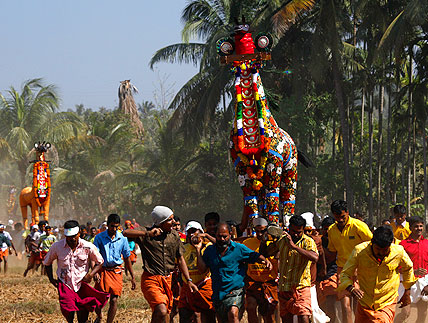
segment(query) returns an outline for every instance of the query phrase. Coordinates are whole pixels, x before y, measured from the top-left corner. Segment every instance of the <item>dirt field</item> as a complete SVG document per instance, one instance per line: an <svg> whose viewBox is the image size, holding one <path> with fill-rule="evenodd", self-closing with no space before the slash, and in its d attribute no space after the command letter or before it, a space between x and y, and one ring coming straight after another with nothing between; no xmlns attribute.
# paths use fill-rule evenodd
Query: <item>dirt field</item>
<svg viewBox="0 0 428 323"><path fill-rule="evenodd" d="M12 265L7 276L0 275L0 322L4 323L9 322L15 322L19 323L34 322L53 323L66 322L60 311L57 292L55 288L51 285L46 277L41 277L39 272L32 274L31 273L24 279L22 275L25 268L26 260L18 261L13 255L10 259ZM118 311L116 317L117 322L150 322L151 311L143 296L139 287L139 277L141 274L141 265L135 265L137 280L137 288L134 292L130 288L130 283L126 277L125 281L123 295L119 301ZM89 322L93 322L96 317L94 313L91 313ZM104 313L104 318L106 318L106 307Z"/></svg>
<svg viewBox="0 0 428 323"><path fill-rule="evenodd" d="M26 263L26 259L19 261L16 257L10 256L10 268L7 276L0 275L0 323L7 323L11 322L22 323L32 322L43 323L61 323L66 322L61 314L58 301L57 292L53 286L48 281L47 277L41 277L39 271L33 274L29 272L29 277L23 278L22 274L25 268ZM137 278L137 288L134 292L130 288L130 281L125 277L124 289L123 294L119 301L118 311L116 317L116 322L134 322L150 322L151 311L142 294L139 286L141 271L141 258L134 267ZM409 323L424 323L422 322L416 322L416 309L412 307L412 312L410 318L406 321ZM95 321L95 314L91 313L89 322ZM103 310L104 319L106 318L108 305ZM243 323L247 322L244 315ZM174 321L178 323L178 316ZM397 314L401 311L398 309Z"/></svg>

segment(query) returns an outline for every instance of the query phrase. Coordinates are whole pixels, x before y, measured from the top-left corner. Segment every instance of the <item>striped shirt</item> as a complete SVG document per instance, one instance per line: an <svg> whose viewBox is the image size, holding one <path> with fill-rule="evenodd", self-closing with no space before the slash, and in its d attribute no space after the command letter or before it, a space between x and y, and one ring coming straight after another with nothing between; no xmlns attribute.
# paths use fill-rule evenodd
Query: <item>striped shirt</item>
<svg viewBox="0 0 428 323"><path fill-rule="evenodd" d="M310 269L311 261L296 251L288 246L286 237L282 236L277 242L272 244L276 246L280 253L279 258L279 271L280 275L279 286L279 291L291 291L295 289L300 289L306 287L311 287L311 276ZM295 245L300 248L318 253L316 245L313 239L308 236L303 234L300 240ZM276 252L269 246L267 246L268 252L270 254Z"/></svg>

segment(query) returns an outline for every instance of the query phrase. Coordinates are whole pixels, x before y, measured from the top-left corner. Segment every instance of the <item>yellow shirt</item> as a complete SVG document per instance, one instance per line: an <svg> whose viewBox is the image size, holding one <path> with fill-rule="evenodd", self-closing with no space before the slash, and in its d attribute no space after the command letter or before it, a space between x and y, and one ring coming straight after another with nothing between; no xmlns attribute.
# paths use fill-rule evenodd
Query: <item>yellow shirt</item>
<svg viewBox="0 0 428 323"><path fill-rule="evenodd" d="M193 283L197 284L210 276L210 272L208 269L206 273L202 273L198 270L197 261L197 252L195 248L189 243L188 243L184 245L184 254L183 254L186 264L188 268L190 278L192 279ZM211 244L212 243L208 243L203 245L203 247L201 251L201 254L203 254L207 246ZM183 274L182 277L183 281L187 281L184 276Z"/></svg>
<svg viewBox="0 0 428 323"><path fill-rule="evenodd" d="M373 255L371 246L371 242L364 242L355 247L351 255L346 263L340 276L340 283L338 290L340 291L353 284L353 278L355 270L357 270L357 276L360 288L364 292L364 296L359 301L362 306L374 310L378 310L386 306L393 304L397 301L399 284L400 284L400 276L399 267L403 278L402 283L406 289L410 288L416 280L413 270L413 263L401 245L391 244L389 255L380 263L377 260Z"/></svg>
<svg viewBox="0 0 428 323"><path fill-rule="evenodd" d="M397 221L392 221L391 226L393 230L394 236L396 238L400 240L404 240L408 238L411 232L409 225L409 224L406 220L404 226L401 224L397 225L396 222Z"/></svg>
<svg viewBox="0 0 428 323"><path fill-rule="evenodd" d="M332 252L337 252L337 266L342 267L344 266L348 258L352 252L355 246L363 242L368 241L372 239L372 233L367 225L363 222L355 218L349 217L348 221L342 231L339 230L336 223L330 226L328 230L328 241L329 239L328 249Z"/></svg>
<svg viewBox="0 0 428 323"><path fill-rule="evenodd" d="M271 262L273 266L272 270L269 271L264 264L258 263L252 264L248 264L248 268L247 273L248 276L255 281L262 282L270 281L271 280L275 280L278 276L278 260L273 257L269 257L269 261ZM242 242L243 244L252 250L259 252L259 249L261 241L255 237L251 237ZM269 244L272 241L268 241Z"/></svg>
<svg viewBox="0 0 428 323"><path fill-rule="evenodd" d="M277 241L267 246L266 253L270 256L275 254L279 251L280 252L279 261L279 271L280 275L279 286L279 291L291 291L294 289L299 289L311 286L311 276L310 269L311 261L297 252L297 251L289 248L284 235ZM309 251L313 251L318 254L316 245L313 239L304 234L303 233L302 237L295 245L301 248Z"/></svg>

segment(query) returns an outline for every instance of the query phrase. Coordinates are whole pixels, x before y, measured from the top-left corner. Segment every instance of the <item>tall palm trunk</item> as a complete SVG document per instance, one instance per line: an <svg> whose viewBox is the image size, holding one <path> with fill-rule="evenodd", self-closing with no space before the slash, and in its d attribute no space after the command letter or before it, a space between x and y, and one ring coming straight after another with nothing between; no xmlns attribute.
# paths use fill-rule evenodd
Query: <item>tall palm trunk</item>
<svg viewBox="0 0 428 323"><path fill-rule="evenodd" d="M397 202L397 178L398 158L398 137L396 136L394 142L395 140L394 147L394 152L393 159L394 171L393 173L391 185L392 185L392 203L394 206Z"/></svg>
<svg viewBox="0 0 428 323"><path fill-rule="evenodd" d="M361 124L360 143L360 177L361 179L364 173L363 166L364 158L363 160L364 140L363 142L364 134L364 120L365 108L365 104L366 92L364 87L362 90L362 94L361 113Z"/></svg>
<svg viewBox="0 0 428 323"><path fill-rule="evenodd" d="M383 120L384 98L384 85L381 85L380 91L380 95L379 99L380 99L378 115L378 135L377 158L377 208L376 212L379 220L381 216L381 190L382 168L382 152L383 138L382 134L383 128Z"/></svg>
<svg viewBox="0 0 428 323"><path fill-rule="evenodd" d="M392 138L391 133L391 112L392 114L391 107L391 93L388 93L387 119L387 144L386 159L387 163L386 180L386 205L385 207L386 215L389 214L389 208L391 204L391 149L391 142Z"/></svg>
<svg viewBox="0 0 428 323"><path fill-rule="evenodd" d="M343 152L344 174L346 193L346 199L348 203L350 215L353 213L353 197L351 181L351 172L349 162L349 126L347 118L342 81L343 79L343 71L339 46L343 43L339 35L337 27L335 1L329 0L325 8L332 14L331 18L327 22L329 35L330 35L329 39L332 57L332 64L333 82L334 82L336 98L339 111L341 132L343 141Z"/></svg>
<svg viewBox="0 0 428 323"><path fill-rule="evenodd" d="M412 163L411 150L412 130L413 126L412 121L413 121L412 106L412 100L413 102L412 94L413 86L412 82L413 72L412 74L413 68L413 48L411 45L409 48L409 68L408 72L409 76L408 104L408 112L409 116L408 131L407 154L407 210L407 214L410 215L410 208L411 194L412 196L411 189L411 181Z"/></svg>
<svg viewBox="0 0 428 323"><path fill-rule="evenodd" d="M425 119L422 124L423 134L423 158L424 178L424 207L425 211L424 218L424 227L425 229L426 225L428 214L428 192L427 171L427 144L426 123L426 119Z"/></svg>
<svg viewBox="0 0 428 323"><path fill-rule="evenodd" d="M369 170L369 191L368 195L369 199L369 221L372 225L374 223L373 204L373 166L372 168L373 160L373 104L374 98L373 91L370 96L368 116L369 136L369 154L368 152L369 158L368 166Z"/></svg>

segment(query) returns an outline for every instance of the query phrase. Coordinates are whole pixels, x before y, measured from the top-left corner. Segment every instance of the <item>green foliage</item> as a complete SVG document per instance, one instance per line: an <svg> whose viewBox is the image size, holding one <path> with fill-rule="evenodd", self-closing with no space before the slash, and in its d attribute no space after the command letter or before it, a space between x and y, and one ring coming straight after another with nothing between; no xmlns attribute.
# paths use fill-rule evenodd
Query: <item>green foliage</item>
<svg viewBox="0 0 428 323"><path fill-rule="evenodd" d="M240 1L188 1L182 13L182 43L170 45L157 51L150 62L151 68L159 62L191 63L199 66L199 71L177 92L168 109L162 109L147 101L137 105L145 131L143 140L136 139L128 120L117 110L92 110L80 105L67 112L57 112L59 99L54 86L44 84L40 79L30 80L18 91L12 87L0 96L0 151L2 198L6 198L6 190L11 184L20 189L30 178L28 161L32 159L31 151L34 141L50 140L60 158L52 162L53 218L101 219L110 213L128 214L148 224L153 205L164 204L172 207L182 220L201 219L206 212L217 211L226 219L240 220L242 210L242 196L228 152L230 130L233 117L233 75L227 66L220 66L215 44L218 39L229 36L232 30L234 17L246 16L255 35L259 32L270 32L273 36L272 60L260 71L271 110L278 124L291 135L298 147L312 159L316 167L307 169L299 165L296 213L308 211L328 214L330 201L345 197L345 152L348 151L353 206L368 219L376 221L387 217L391 204L401 203L409 206L413 214L423 214L427 201L424 183L424 159L423 148L426 143L426 124L428 100L428 31L426 3L419 0L393 1L322 1L298 0L285 2L276 0ZM343 125L350 127L348 134L342 129Z"/></svg>

